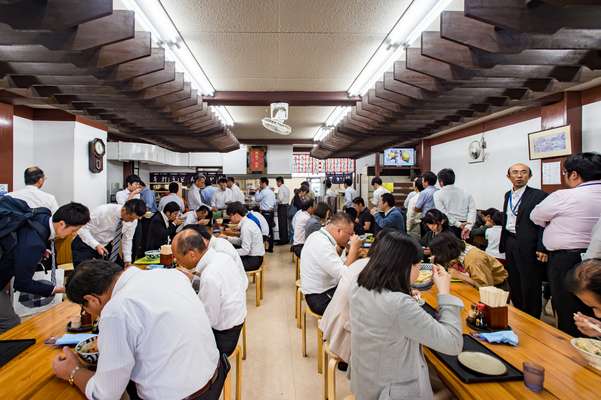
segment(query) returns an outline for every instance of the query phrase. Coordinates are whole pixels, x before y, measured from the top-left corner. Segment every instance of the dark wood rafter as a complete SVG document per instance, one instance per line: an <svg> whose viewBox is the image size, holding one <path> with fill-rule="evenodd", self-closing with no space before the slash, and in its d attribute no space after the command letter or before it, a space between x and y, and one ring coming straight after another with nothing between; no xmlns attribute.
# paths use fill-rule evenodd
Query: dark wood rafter
<svg viewBox="0 0 601 400"><path fill-rule="evenodd" d="M234 135L220 123L209 109L207 104L182 73L176 73L174 62L165 62L165 51L160 48L152 48L150 32L134 32L134 14L130 11L112 10L112 0L92 0L84 2L69 0L13 0L0 4L0 31L0 101L33 107L49 106L99 121L109 126L110 137L145 141L179 151L219 151L235 149L240 145Z"/></svg>
<svg viewBox="0 0 601 400"><path fill-rule="evenodd" d="M324 158L346 154L365 155L394 143L415 143L419 139L441 130L451 128L510 107L538 107L560 101L565 90L573 86L601 77L601 4L584 0L503 0L497 1L465 0L465 12L442 12L440 32L426 32L422 34L420 48L408 48L405 60L395 62L392 70L383 74L381 79L355 106L334 131L312 149L316 157ZM387 136L395 132L398 140L387 140Z"/></svg>

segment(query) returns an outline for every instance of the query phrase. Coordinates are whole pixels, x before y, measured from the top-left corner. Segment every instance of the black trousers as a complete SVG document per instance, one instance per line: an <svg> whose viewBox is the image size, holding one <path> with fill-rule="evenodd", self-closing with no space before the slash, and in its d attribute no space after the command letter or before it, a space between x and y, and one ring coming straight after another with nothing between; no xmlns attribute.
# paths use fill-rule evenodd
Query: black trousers
<svg viewBox="0 0 601 400"><path fill-rule="evenodd" d="M201 395L197 396L189 396L185 399L194 400L219 400L223 387L225 379L231 367L226 355L221 353L217 370L217 379L209 386L208 390ZM128 393L130 400L144 400L139 396L138 396L135 382L130 381L125 391Z"/></svg>
<svg viewBox="0 0 601 400"><path fill-rule="evenodd" d="M335 292L336 287L330 289L325 292L318 294L309 294L305 295L305 299L307 304L312 311L317 314L323 315L333 296Z"/></svg>
<svg viewBox="0 0 601 400"><path fill-rule="evenodd" d="M298 244L300 245L294 245L292 246L292 250L297 257L300 258L301 256L301 252L304 245L302 244Z"/></svg>
<svg viewBox="0 0 601 400"><path fill-rule="evenodd" d="M542 287L545 274L545 266L536 259L536 250L526 244L518 242L515 236L508 235L505 243L506 265L506 269L508 270L511 299L515 307L523 311L536 318L540 318L542 311Z"/></svg>
<svg viewBox="0 0 601 400"><path fill-rule="evenodd" d="M274 221L274 215L273 211L265 211L261 210L261 214L264 216L268 223L269 227L269 239L267 252L273 252L274 240L274 235L273 228L275 224Z"/></svg>
<svg viewBox="0 0 601 400"><path fill-rule="evenodd" d="M246 255L248 256L241 256L241 259L245 270L248 271L254 271L258 269L262 264L263 260L263 256L252 256Z"/></svg>
<svg viewBox="0 0 601 400"><path fill-rule="evenodd" d="M81 240L79 236L76 236L71 245L73 264L75 268L84 261L92 259L103 259L102 255L99 255L97 251L86 244ZM123 266L123 261L119 255L116 263ZM112 247L110 243L105 247L110 255Z"/></svg>
<svg viewBox="0 0 601 400"><path fill-rule="evenodd" d="M574 324L573 314L577 312L581 312L586 315L593 316L592 309L584 304L582 301L567 289L566 279L577 264L581 263L581 254L587 249L577 249L575 250L563 250L550 252L548 264L548 275L551 291L552 303L557 315L558 328L564 332L576 337L582 335Z"/></svg>
<svg viewBox="0 0 601 400"><path fill-rule="evenodd" d="M220 331L213 329L213 331L219 352L225 354L229 356L233 353L237 345L242 328L244 324L241 324L229 329Z"/></svg>
<svg viewBox="0 0 601 400"><path fill-rule="evenodd" d="M288 234L289 230L288 225L288 213L289 205L279 204L278 207L278 222L279 240L278 244L285 245L289 243L289 238Z"/></svg>

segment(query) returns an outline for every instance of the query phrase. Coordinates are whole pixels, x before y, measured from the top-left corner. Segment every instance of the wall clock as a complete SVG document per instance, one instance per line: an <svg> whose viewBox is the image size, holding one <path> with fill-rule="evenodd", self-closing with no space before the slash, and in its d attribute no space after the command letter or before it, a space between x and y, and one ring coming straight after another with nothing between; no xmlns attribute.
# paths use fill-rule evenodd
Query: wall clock
<svg viewBox="0 0 601 400"><path fill-rule="evenodd" d="M97 138L89 142L88 148L89 158L89 168L92 173L99 173L103 171L104 165L103 159L106 152L106 147L104 142L101 139Z"/></svg>

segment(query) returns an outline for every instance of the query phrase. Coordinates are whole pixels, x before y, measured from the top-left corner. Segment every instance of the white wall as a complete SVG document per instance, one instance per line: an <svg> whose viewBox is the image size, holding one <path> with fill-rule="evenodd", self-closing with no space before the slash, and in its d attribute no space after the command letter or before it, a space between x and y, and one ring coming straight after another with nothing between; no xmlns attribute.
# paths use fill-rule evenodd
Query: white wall
<svg viewBox="0 0 601 400"><path fill-rule="evenodd" d="M106 162L107 178L107 201L110 199L109 195L121 189L123 184L123 162L110 160Z"/></svg>
<svg viewBox="0 0 601 400"><path fill-rule="evenodd" d="M107 132L78 122L76 122L73 137L73 195L72 200L86 205L91 209L106 203L107 197L106 189L107 187L107 156L104 157L105 167L101 173L92 173L89 169L88 144L92 140L96 138L102 139L105 144L107 141Z"/></svg>
<svg viewBox="0 0 601 400"><path fill-rule="evenodd" d="M601 152L601 118L598 117L601 115L601 102L595 102L582 107L582 147L583 151L594 151Z"/></svg>
<svg viewBox="0 0 601 400"><path fill-rule="evenodd" d="M240 148L237 150L222 154L223 169L224 175L232 175L247 174L247 145L240 145Z"/></svg>
<svg viewBox="0 0 601 400"><path fill-rule="evenodd" d="M34 153L34 128L33 121L19 117L13 117L13 131L19 133L13 136L13 190L19 190L25 186L23 174L25 169L34 165L35 156Z"/></svg>
<svg viewBox="0 0 601 400"><path fill-rule="evenodd" d="M467 137L438 145L432 146L431 155L431 163L432 171L436 173L443 168L452 168L456 175L456 184L473 195L478 209L485 209L491 207L501 208L503 204L503 195L511 187L506 177L507 168L513 163L522 162L530 166L534 175L529 184L533 187L540 188L540 160L529 161L528 146L528 133L539 131L541 127L541 118L536 118L527 121L485 132L484 133L487 144L487 154L485 162L481 163L469 164L467 151L469 143L480 138L480 134Z"/></svg>
<svg viewBox="0 0 601 400"><path fill-rule="evenodd" d="M75 121L33 121L34 127L34 164L38 165L45 173L47 180L43 189L55 196L59 206L74 200L74 139ZM13 135L18 136L19 132L15 130ZM104 191L106 185L101 188Z"/></svg>
<svg viewBox="0 0 601 400"><path fill-rule="evenodd" d="M356 160L356 170L358 174L366 174L367 172L367 167L375 166L375 154L373 154L360 158Z"/></svg>
<svg viewBox="0 0 601 400"><path fill-rule="evenodd" d="M271 145L268 146L266 158L267 164L267 174L290 174L292 170L292 161L293 145Z"/></svg>

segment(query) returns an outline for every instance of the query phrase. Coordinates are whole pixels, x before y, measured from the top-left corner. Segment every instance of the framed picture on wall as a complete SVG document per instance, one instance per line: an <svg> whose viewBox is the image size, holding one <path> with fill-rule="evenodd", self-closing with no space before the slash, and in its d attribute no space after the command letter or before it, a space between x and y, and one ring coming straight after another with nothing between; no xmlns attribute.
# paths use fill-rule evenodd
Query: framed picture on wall
<svg viewBox="0 0 601 400"><path fill-rule="evenodd" d="M529 154L530 160L541 159L570 155L572 153L571 130L570 124L565 126L536 132L528 134Z"/></svg>

